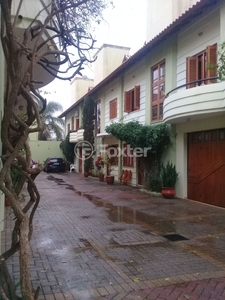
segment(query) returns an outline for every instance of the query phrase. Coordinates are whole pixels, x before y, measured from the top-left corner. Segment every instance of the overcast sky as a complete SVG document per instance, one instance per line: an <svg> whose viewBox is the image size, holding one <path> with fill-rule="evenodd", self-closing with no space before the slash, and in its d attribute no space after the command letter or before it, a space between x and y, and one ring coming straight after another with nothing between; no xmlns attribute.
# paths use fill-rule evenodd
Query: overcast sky
<svg viewBox="0 0 225 300"><path fill-rule="evenodd" d="M143 46L146 39L146 0L113 0L114 8L110 7L102 13L105 20L105 22L102 22L99 26L95 31L95 38L97 41L95 46L99 48L105 43L115 45L129 47L131 47L130 54L133 54ZM50 84L44 88L52 93L48 96L48 100L51 100L59 102L63 105L64 110L71 106L70 99L70 87L69 82L63 82L59 80L55 80ZM93 73L89 68L82 74L93 78Z"/></svg>

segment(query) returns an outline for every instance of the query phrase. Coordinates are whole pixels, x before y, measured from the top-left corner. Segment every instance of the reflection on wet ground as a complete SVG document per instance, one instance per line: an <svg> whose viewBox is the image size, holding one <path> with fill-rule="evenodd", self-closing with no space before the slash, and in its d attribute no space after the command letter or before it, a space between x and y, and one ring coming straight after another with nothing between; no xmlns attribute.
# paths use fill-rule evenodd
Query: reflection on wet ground
<svg viewBox="0 0 225 300"><path fill-rule="evenodd" d="M31 280L35 283L38 276L44 294L56 293L68 291L87 290L95 288L112 287L114 288L120 284L133 283L136 277L143 284L150 280L158 280L180 276L188 276L193 279L198 274L204 276L225 270L224 258L225 254L225 240L224 235L225 211L178 199L167 201L161 198L152 198L142 195L137 189L121 186L107 187L91 180L86 181L75 174L51 175L43 173L38 180L38 184L42 194L42 200L38 209L35 221L34 237L31 243L32 247L32 271L35 277ZM14 276L19 275L15 268Z"/></svg>

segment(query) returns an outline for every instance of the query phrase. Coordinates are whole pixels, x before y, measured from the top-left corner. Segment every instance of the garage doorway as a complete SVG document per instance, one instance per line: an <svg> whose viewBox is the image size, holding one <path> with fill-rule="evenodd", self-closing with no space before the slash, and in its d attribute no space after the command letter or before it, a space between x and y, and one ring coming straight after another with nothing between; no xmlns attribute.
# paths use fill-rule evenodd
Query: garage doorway
<svg viewBox="0 0 225 300"><path fill-rule="evenodd" d="M218 206L225 207L225 128L214 130L189 133L188 136L188 198L197 201Z"/></svg>

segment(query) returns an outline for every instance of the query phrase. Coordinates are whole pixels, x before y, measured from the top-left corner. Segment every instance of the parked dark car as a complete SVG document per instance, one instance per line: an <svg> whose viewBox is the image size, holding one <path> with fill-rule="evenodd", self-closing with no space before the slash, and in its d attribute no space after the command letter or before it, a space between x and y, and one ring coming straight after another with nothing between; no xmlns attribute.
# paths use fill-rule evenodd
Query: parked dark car
<svg viewBox="0 0 225 300"><path fill-rule="evenodd" d="M65 172L66 168L66 164L64 160L61 158L47 158L45 162L44 163L44 171L48 173L49 172Z"/></svg>

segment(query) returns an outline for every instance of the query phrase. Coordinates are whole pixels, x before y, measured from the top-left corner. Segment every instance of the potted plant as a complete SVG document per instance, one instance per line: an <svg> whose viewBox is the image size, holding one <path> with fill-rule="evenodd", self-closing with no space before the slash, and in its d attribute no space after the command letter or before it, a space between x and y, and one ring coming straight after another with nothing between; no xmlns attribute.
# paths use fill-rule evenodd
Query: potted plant
<svg viewBox="0 0 225 300"><path fill-rule="evenodd" d="M104 174L102 170L102 167L104 167L104 163L103 158L100 154L100 156L98 156L96 162L95 160L95 165L98 171L99 177L99 181L102 182L104 181Z"/></svg>
<svg viewBox="0 0 225 300"><path fill-rule="evenodd" d="M104 178L105 176L102 170L99 170L99 180L100 182L104 182Z"/></svg>
<svg viewBox="0 0 225 300"><path fill-rule="evenodd" d="M162 189L162 194L164 198L174 198L174 197L176 193L175 186L178 179L178 174L179 174L176 170L176 168L174 164L171 163L173 162L168 161L167 162L164 166L164 164L161 165L161 171Z"/></svg>
<svg viewBox="0 0 225 300"><path fill-rule="evenodd" d="M106 180L107 184L111 185L114 184L114 175L111 175L111 173L113 170L113 163L109 156L107 156L107 161L106 165L107 171Z"/></svg>
<svg viewBox="0 0 225 300"><path fill-rule="evenodd" d="M92 170L92 157L87 158L84 162L84 177L88 177L90 174L90 170Z"/></svg>

